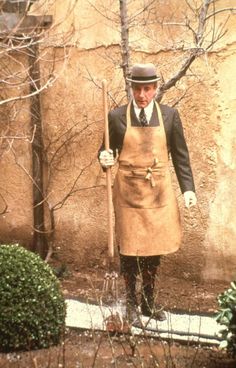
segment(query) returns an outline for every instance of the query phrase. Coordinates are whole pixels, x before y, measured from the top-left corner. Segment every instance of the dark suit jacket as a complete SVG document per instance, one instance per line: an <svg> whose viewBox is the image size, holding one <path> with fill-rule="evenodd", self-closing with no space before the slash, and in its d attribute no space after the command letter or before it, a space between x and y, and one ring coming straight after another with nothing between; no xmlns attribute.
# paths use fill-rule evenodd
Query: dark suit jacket
<svg viewBox="0 0 236 368"><path fill-rule="evenodd" d="M177 110L166 105L160 104L164 125L167 141L167 145L168 151L171 155L172 160L178 180L180 188L183 194L187 190L195 191L194 182L190 163L188 150L183 131L181 120ZM124 105L111 111L108 116L109 124L110 147L115 154L116 150L121 151L123 145L123 141L126 130L126 117L127 105ZM133 106L131 103L131 118L132 126L141 126L135 114ZM159 123L156 109L154 109L149 126L157 126ZM100 149L100 150L104 149L104 142Z"/></svg>

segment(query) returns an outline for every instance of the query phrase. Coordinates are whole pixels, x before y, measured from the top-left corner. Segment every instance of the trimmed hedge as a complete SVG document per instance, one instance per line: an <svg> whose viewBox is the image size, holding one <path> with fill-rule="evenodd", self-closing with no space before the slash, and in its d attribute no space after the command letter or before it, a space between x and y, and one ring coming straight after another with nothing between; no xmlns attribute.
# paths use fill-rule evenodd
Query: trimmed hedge
<svg viewBox="0 0 236 368"><path fill-rule="evenodd" d="M218 299L219 308L216 317L216 321L223 326L222 331L221 329L220 333L222 337L222 340L220 344L220 348L225 349L234 357L236 357L236 281L232 281L229 288L219 295L217 299Z"/></svg>
<svg viewBox="0 0 236 368"><path fill-rule="evenodd" d="M0 245L0 351L7 352L21 350L29 350L43 348L58 344L65 328L65 320L66 310L64 298L60 290L59 283L52 270L39 256L18 245Z"/></svg>

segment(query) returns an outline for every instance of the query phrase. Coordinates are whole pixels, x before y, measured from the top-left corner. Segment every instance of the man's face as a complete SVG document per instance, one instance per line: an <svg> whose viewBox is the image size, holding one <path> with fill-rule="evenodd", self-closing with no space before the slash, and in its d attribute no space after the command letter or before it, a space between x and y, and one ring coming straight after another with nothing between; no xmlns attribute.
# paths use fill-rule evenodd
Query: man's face
<svg viewBox="0 0 236 368"><path fill-rule="evenodd" d="M156 83L152 83L142 84L134 83L132 84L133 96L134 98L136 103L139 108L145 108L153 99L154 98L156 93L157 87Z"/></svg>

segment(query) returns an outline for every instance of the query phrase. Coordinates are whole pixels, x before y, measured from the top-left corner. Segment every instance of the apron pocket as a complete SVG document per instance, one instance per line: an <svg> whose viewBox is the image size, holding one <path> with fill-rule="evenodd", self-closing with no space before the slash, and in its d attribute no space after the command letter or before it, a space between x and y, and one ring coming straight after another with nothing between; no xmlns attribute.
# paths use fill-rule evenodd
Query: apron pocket
<svg viewBox="0 0 236 368"><path fill-rule="evenodd" d="M155 187L150 186L152 181L145 179L145 175L135 175L119 170L117 174L116 179L114 185L114 193L117 203L118 204L123 207L140 208L154 208L166 206L168 197L166 190L166 176L161 176L156 173L153 173L153 177L155 182Z"/></svg>

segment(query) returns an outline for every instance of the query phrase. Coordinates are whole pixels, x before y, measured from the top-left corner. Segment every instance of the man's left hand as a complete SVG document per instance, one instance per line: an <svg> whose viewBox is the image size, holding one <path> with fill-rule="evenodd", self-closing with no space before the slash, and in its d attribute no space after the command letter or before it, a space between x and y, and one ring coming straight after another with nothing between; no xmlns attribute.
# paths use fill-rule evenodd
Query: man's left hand
<svg viewBox="0 0 236 368"><path fill-rule="evenodd" d="M197 199L195 193L192 191L186 191L186 193L185 191L183 195L184 197L185 205L188 209L189 208L196 205L197 201Z"/></svg>

